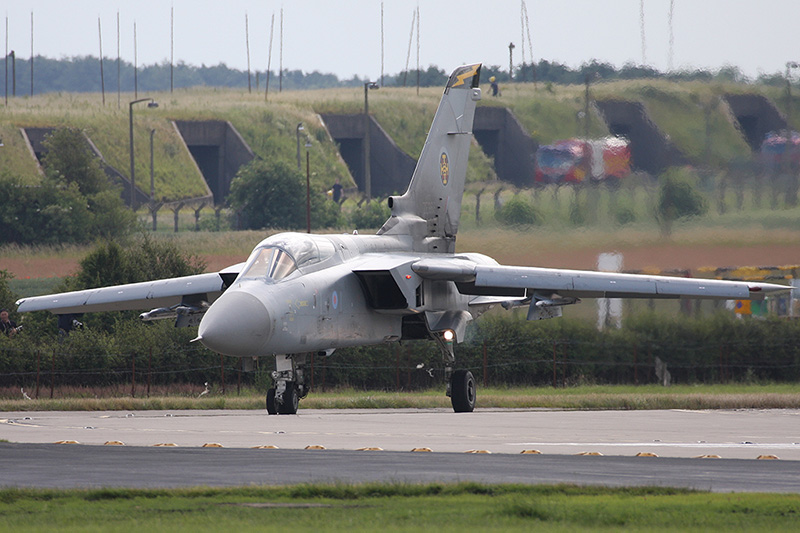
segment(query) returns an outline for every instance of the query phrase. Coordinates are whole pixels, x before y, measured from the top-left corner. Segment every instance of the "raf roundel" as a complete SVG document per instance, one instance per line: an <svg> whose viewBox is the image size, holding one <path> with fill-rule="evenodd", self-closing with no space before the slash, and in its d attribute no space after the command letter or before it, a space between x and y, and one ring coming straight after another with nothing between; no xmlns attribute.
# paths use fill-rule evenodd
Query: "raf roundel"
<svg viewBox="0 0 800 533"><path fill-rule="evenodd" d="M447 154L444 152L442 152L440 158L440 170L442 183L446 186L449 180L449 162Z"/></svg>
<svg viewBox="0 0 800 533"><path fill-rule="evenodd" d="M338 300L339 300L337 291L333 291L331 299L331 301L333 309L337 309L338 307Z"/></svg>

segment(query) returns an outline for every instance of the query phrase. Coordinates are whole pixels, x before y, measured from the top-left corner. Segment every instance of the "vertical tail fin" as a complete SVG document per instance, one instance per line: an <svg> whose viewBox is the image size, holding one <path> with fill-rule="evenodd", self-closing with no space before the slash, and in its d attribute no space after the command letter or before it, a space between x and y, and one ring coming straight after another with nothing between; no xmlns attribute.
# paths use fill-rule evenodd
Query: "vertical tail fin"
<svg viewBox="0 0 800 533"><path fill-rule="evenodd" d="M430 252L454 252L466 175L475 108L480 96L479 83L481 64L460 66L450 76L407 191L401 197L389 197L389 205L392 215L380 230L379 234L407 234L413 237L415 251Z"/></svg>

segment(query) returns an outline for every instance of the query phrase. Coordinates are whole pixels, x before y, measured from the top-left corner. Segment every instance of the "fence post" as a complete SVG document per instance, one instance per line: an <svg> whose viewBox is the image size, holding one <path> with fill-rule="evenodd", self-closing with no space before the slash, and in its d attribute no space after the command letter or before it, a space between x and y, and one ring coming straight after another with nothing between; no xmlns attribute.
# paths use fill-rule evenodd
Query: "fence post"
<svg viewBox="0 0 800 533"><path fill-rule="evenodd" d="M149 398L150 394L151 378L151 369L152 351L152 347L150 347L148 360L147 375L147 397Z"/></svg>
<svg viewBox="0 0 800 533"><path fill-rule="evenodd" d="M135 352L132 352L132 371L131 392L131 397L135 397Z"/></svg>
<svg viewBox="0 0 800 533"><path fill-rule="evenodd" d="M396 357L396 391L400 391L400 357L399 346L395 344L395 349L394 349Z"/></svg>
<svg viewBox="0 0 800 533"><path fill-rule="evenodd" d="M412 366L411 361L411 355L408 346L406 346L405 351L407 366L407 390L411 390L411 370Z"/></svg>
<svg viewBox="0 0 800 533"><path fill-rule="evenodd" d="M486 387L488 386L488 372L487 351L487 347L486 340L484 340L482 345L483 361L483 386Z"/></svg>
<svg viewBox="0 0 800 533"><path fill-rule="evenodd" d="M240 363L238 368L237 377L237 396L240 396L241 380L242 368L244 364L244 358L240 358Z"/></svg>
<svg viewBox="0 0 800 533"><path fill-rule="evenodd" d="M37 360L37 370L36 385L35 398L37 399L39 398L40 382L40 350L36 350Z"/></svg>
<svg viewBox="0 0 800 533"><path fill-rule="evenodd" d="M225 384L224 363L224 359L222 354L220 354L221 372L221 391L222 395L225 395Z"/></svg>
<svg viewBox="0 0 800 533"><path fill-rule="evenodd" d="M634 381L635 385L638 385L638 375L637 354L637 347L635 343L633 346L633 353L634 375Z"/></svg>
<svg viewBox="0 0 800 533"><path fill-rule="evenodd" d="M56 351L57 350L53 349L53 353L51 361L51 376L50 383L50 398L53 399L54 393L54 379L55 361Z"/></svg>
<svg viewBox="0 0 800 533"><path fill-rule="evenodd" d="M311 351L311 389L314 390L315 386L314 382L315 352Z"/></svg>
<svg viewBox="0 0 800 533"><path fill-rule="evenodd" d="M557 344L555 340L553 342L553 388L557 388L557 370L556 366L557 352Z"/></svg>

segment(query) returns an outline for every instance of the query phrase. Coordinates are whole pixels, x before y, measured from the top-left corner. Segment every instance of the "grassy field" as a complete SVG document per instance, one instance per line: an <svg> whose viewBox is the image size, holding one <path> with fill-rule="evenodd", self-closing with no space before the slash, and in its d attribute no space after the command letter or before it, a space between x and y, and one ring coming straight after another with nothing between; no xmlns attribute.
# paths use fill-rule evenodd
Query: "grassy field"
<svg viewBox="0 0 800 533"><path fill-rule="evenodd" d="M567 486L483 485L466 483L417 485L377 484L351 485L301 485L292 487L204 488L172 490L101 489L97 490L52 490L0 489L0 531L97 531L205 531L233 530L286 531L461 531L475 529L483 531L732 531L794 531L800 511L800 494L714 494L662 488L611 489Z"/></svg>
<svg viewBox="0 0 800 533"><path fill-rule="evenodd" d="M663 387L656 385L630 386L586 386L562 388L539 387L517 388L478 388L478 408L538 408L600 410L617 409L629 410L648 409L754 409L787 408L800 409L800 386L791 384L776 385L716 385ZM113 390L84 388L57 389L53 399L49 399L49 390L42 390L40 400L23 400L17 388L0 389L0 411L70 411L196 409L265 409L264 396L259 390L243 389L238 395L234 386L224 395L217 391L198 399L197 392L187 392L185 388L175 387L181 391L170 393L162 388L147 398L141 385L135 397L130 397L130 387L118 387ZM345 389L330 391L314 391L299 404L302 409L450 408L450 401L440 388L417 392L394 392Z"/></svg>

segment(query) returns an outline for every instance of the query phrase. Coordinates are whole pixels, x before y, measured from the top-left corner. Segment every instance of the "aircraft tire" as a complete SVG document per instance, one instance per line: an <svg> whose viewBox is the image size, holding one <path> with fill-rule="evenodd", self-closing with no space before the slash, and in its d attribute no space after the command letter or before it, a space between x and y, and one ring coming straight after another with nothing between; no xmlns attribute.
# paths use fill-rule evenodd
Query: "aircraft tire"
<svg viewBox="0 0 800 533"><path fill-rule="evenodd" d="M455 412L473 412L476 402L476 386L474 378L471 372L466 370L456 370L451 377L451 402Z"/></svg>
<svg viewBox="0 0 800 533"><path fill-rule="evenodd" d="M275 388L269 388L266 395L266 409L269 415L273 415L278 414L278 411L275 399L276 392Z"/></svg>
<svg viewBox="0 0 800 533"><path fill-rule="evenodd" d="M283 394L283 402L278 405L278 412L281 414L296 414L299 406L299 395L298 390L294 383L295 382L287 382L286 389Z"/></svg>

